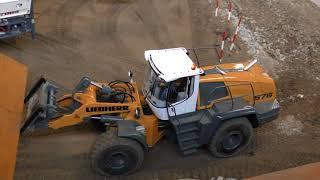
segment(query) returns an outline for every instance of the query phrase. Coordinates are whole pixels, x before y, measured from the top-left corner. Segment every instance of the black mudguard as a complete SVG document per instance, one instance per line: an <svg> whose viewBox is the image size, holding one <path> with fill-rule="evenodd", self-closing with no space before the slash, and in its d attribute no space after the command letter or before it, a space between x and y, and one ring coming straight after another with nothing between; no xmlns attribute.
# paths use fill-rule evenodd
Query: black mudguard
<svg viewBox="0 0 320 180"><path fill-rule="evenodd" d="M146 136L140 132L139 133L136 129L137 126L140 126L140 124L134 121L128 120L119 120L121 121L116 121L118 128L118 136L120 137L129 138L135 140L141 144L144 150L147 150L148 148L148 146L146 140Z"/></svg>
<svg viewBox="0 0 320 180"><path fill-rule="evenodd" d="M232 119L242 117L246 117L252 115L256 116L256 110L252 107L247 107L245 108L236 110L224 113L216 114L212 111L214 110L206 110L200 121L200 136L199 140L201 145L209 143L210 139L221 125L223 122Z"/></svg>
<svg viewBox="0 0 320 180"><path fill-rule="evenodd" d="M223 113L217 116L222 120L222 121L235 118L239 117L243 117L251 115L255 115L257 114L254 108L249 106L242 109L239 109L224 113Z"/></svg>

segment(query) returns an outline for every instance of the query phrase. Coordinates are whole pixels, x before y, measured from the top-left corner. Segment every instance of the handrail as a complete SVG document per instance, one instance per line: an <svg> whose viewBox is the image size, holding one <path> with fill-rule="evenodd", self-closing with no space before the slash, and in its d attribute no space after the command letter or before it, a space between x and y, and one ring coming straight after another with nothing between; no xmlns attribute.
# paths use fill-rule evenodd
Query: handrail
<svg viewBox="0 0 320 180"><path fill-rule="evenodd" d="M200 67L199 57L196 51L197 50L211 50L209 49L215 50L216 54L217 53L217 49L218 45L214 45L216 46L205 46L194 48L185 48L189 51L192 51L194 53L196 60L198 68L199 67Z"/></svg>

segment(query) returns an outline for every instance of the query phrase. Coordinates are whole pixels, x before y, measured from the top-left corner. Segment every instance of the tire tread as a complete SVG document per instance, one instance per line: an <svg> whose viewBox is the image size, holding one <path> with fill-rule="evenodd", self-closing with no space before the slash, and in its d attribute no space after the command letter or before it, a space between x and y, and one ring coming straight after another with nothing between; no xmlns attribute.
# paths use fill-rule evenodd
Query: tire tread
<svg viewBox="0 0 320 180"><path fill-rule="evenodd" d="M116 128L110 128L105 132L100 135L97 139L95 144L93 146L90 157L91 159L91 163L93 170L97 172L99 174L104 176L108 176L109 174L101 170L98 166L97 162L100 157L101 154L104 150L113 146L121 145L125 145L130 147L134 149L137 152L138 156L138 162L137 162L135 167L125 174L129 174L134 172L140 168L143 162L144 158L144 152L142 147L139 143L132 139L126 138L118 137L117 133Z"/></svg>
<svg viewBox="0 0 320 180"><path fill-rule="evenodd" d="M208 145L208 149L211 153L213 156L221 158L231 157L237 155L246 149L250 143L252 139L253 133L253 128L251 124L248 119L244 117L239 117L241 118L237 118L229 120L228 120L221 125L212 137ZM248 132L250 136L249 137L248 142L239 150L231 155L225 155L217 151L216 145L219 135L223 133L226 129L235 125L241 125L246 127L250 130Z"/></svg>

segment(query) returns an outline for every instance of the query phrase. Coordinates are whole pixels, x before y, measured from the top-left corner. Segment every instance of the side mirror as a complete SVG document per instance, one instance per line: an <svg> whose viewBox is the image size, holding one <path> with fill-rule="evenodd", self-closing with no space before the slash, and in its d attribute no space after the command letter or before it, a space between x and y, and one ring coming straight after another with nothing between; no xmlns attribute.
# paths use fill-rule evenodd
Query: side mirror
<svg viewBox="0 0 320 180"><path fill-rule="evenodd" d="M133 74L131 70L128 72L128 75L131 79L133 76Z"/></svg>
<svg viewBox="0 0 320 180"><path fill-rule="evenodd" d="M141 117L141 112L140 108L136 108L135 111L135 118L138 119Z"/></svg>
<svg viewBox="0 0 320 180"><path fill-rule="evenodd" d="M133 81L133 77L132 79L133 75L133 74L131 70L128 72L128 75L130 79L130 83L134 82Z"/></svg>

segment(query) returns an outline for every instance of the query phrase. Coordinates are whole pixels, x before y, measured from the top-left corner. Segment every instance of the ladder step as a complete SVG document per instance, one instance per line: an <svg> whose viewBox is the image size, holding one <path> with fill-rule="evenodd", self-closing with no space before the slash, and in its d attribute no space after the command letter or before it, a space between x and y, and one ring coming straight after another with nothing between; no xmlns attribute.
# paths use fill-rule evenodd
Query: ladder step
<svg viewBox="0 0 320 180"><path fill-rule="evenodd" d="M198 139L199 138L199 134L198 136L197 132L189 132L191 133L186 133L182 135L180 134L178 135L178 139L182 142L184 142Z"/></svg>
<svg viewBox="0 0 320 180"><path fill-rule="evenodd" d="M195 131L199 131L199 128L196 126L193 127L189 129L186 129L178 131L177 134L182 134L191 132Z"/></svg>
<svg viewBox="0 0 320 180"><path fill-rule="evenodd" d="M177 138L178 143L183 154L186 155L196 152L198 147L200 146L199 143L199 137L200 137L199 133L200 129L199 125L202 118L205 114L206 110L200 110L202 111L197 111L192 113L181 115L173 117L170 120L171 123L176 132Z"/></svg>
<svg viewBox="0 0 320 180"><path fill-rule="evenodd" d="M198 123L199 121L199 119L192 117L194 118L186 118L176 119L171 121L173 125L178 126L180 126L185 124Z"/></svg>
<svg viewBox="0 0 320 180"><path fill-rule="evenodd" d="M201 118L204 114L205 111L203 110L199 111L197 111L193 113L183 114L185 115L180 115L176 117L174 117L171 119L171 123L175 126L179 126L184 124L197 123L201 120Z"/></svg>
<svg viewBox="0 0 320 180"><path fill-rule="evenodd" d="M185 151L191 149L198 148L199 145L198 145L197 141L193 140L192 141L182 142L179 143L182 151Z"/></svg>
<svg viewBox="0 0 320 180"><path fill-rule="evenodd" d="M179 126L175 126L176 131L189 131L189 129L192 129L200 127L199 126L199 124L197 123L193 123L189 124L183 124Z"/></svg>
<svg viewBox="0 0 320 180"><path fill-rule="evenodd" d="M182 139L179 141L184 142L198 139L200 137L198 135L196 136L184 138L180 138Z"/></svg>
<svg viewBox="0 0 320 180"><path fill-rule="evenodd" d="M188 149L190 150L183 151L183 155L189 155L194 153L197 152L197 149Z"/></svg>

